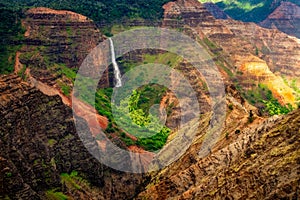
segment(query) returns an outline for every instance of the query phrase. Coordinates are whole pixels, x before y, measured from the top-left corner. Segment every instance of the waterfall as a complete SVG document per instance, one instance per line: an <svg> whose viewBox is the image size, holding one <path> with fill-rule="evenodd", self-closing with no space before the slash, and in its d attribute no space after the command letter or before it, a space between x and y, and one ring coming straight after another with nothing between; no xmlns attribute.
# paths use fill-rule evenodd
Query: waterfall
<svg viewBox="0 0 300 200"><path fill-rule="evenodd" d="M112 62L114 69L114 75L116 80L116 84L115 87L121 87L122 85L121 79L121 75L118 64L117 64L115 56L114 46L113 42L111 38L108 38L110 43L110 47L111 53Z"/></svg>

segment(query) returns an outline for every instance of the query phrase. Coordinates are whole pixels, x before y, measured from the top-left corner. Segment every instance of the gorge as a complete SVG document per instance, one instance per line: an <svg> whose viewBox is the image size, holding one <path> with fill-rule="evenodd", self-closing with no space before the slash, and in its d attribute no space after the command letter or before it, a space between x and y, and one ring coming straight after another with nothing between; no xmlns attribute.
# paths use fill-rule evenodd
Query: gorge
<svg viewBox="0 0 300 200"><path fill-rule="evenodd" d="M17 41L22 44L16 48L15 54L7 59L14 63L14 73L0 75L0 199L47 199L51 200L82 199L253 199L299 199L300 183L300 109L300 40L277 30L263 28L253 23L246 23L232 19L219 10L215 13L223 19L216 19L206 8L214 9L214 5L204 5L195 0L178 0L164 3L162 8L163 16L159 23L162 28L175 30L191 38L205 50L220 73L225 91L224 102L226 109L223 113L218 113L220 105L212 103L211 92L215 92L208 87L206 77L216 81L216 77L199 73L188 60L168 51L147 48L134 50L118 57L118 42L112 35L138 27L145 22L137 17L138 24L134 20L123 18L131 25L115 24L99 28L94 21L84 15L68 10L57 10L44 7L25 9L21 23L25 31ZM141 65L151 66L152 63L167 66L177 71L186 78L194 91L199 108L199 118L182 128L180 122L182 116L191 117L194 113L180 108L180 102L171 88L165 88L158 84L143 85L133 91L128 101L129 114L123 114L124 119L134 121L131 125L143 127L151 122L150 108L156 104L159 111L165 111L166 121L162 131L150 137L138 137L144 132L132 133L119 127L113 116L111 99L114 87L121 89L124 85L121 80L121 76ZM131 166L134 162L143 171L144 164L167 148L181 131L193 130L194 138L184 137L191 142L181 157L161 169L145 173L134 173L119 171L100 162L87 150L86 145L98 155L109 152L109 145L103 141L99 134L99 124L103 134L113 145L127 152L126 156L115 154L110 157L118 159L116 163ZM107 65L92 97L87 92L77 96L73 89L79 68L89 53L102 42L107 46L97 61L107 58ZM199 154L209 130L215 122L214 115L224 114L224 127L218 127L220 134L215 144L203 158ZM161 13L156 8L161 2L152 1L142 7L143 15L147 15L147 8L155 13ZM173 87L179 87L181 83L176 74L171 74L169 78ZM81 86L83 91L90 91L92 87L88 77ZM106 12L105 7L107 3L99 1L97 5ZM92 6L91 0L81 6ZM80 134L76 128L77 124L82 128ZM88 73L92 74L95 69L91 67ZM132 3L132 13L137 4ZM142 156L131 156L139 152ZM157 69L156 75L161 75Z"/></svg>

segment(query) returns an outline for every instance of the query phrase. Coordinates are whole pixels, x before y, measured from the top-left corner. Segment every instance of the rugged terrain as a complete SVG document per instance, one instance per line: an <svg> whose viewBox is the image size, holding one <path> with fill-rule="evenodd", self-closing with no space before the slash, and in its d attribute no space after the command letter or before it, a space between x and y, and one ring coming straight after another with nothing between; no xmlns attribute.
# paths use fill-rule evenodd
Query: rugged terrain
<svg viewBox="0 0 300 200"><path fill-rule="evenodd" d="M296 36L296 37L300 38L300 7L290 2L281 2L280 6L276 8L274 12L273 12L263 21L259 23L262 26L268 28L277 28L277 29L290 35Z"/></svg>
<svg viewBox="0 0 300 200"><path fill-rule="evenodd" d="M219 142L218 147L212 151L210 155L201 160L197 154L198 141L187 151L186 155L177 162L158 173L147 187L145 191L140 194L137 199L297 199L299 196L299 166L300 162L299 145L299 134L300 112L298 110L286 116L273 117L253 126L245 127L239 131L231 134Z"/></svg>
<svg viewBox="0 0 300 200"><path fill-rule="evenodd" d="M216 145L209 149L209 156L201 157L199 153L212 122L210 108L212 103L202 75L194 69L188 61L161 50L145 49L128 53L117 60L123 74L136 65L154 62L168 65L180 71L190 82L197 95L197 99L201 108L200 127L188 126L195 129L196 135L186 153L178 160L160 171L144 174L134 174L119 172L100 164L86 149L76 132L74 121L84 127L88 145L97 150L105 145L96 140L96 123L106 130L109 136L116 144L134 151L146 151L134 145L136 139L128 133L122 132L111 119L108 101L113 79L111 65L106 71L99 84L100 89L97 91L95 108L80 100L76 104L81 112L73 119L71 97L73 84L78 68L89 51L106 38L90 18L73 12L40 8L28 9L22 22L26 29L24 43L16 55L15 75L0 76L0 169L0 198L15 199L192 199L297 199L299 195L299 168L300 164L299 139L300 111L297 107L299 94L300 41L279 31L262 28L253 23L245 23L229 19L217 19L201 4L195 0L178 0L166 4L162 26L166 28L173 28L190 36L207 50L219 69L224 80L226 108L225 123L220 132ZM167 144L176 136L180 115L187 115L191 113L181 113L176 97L169 89L163 94L161 87L153 91L162 93L159 100L160 108L168 108L167 126L172 129ZM95 122L91 116L95 109L105 117L98 114ZM131 163L130 157L122 157L120 163ZM275 115L289 112L289 104L296 109L287 115ZM176 75L171 77L175 87L178 83Z"/></svg>
<svg viewBox="0 0 300 200"><path fill-rule="evenodd" d="M256 0L249 1L239 0L198 0L202 3L213 3L223 10L224 12L232 18L238 20L246 22L252 22L259 23L266 19L271 13L279 7L280 7L281 3L292 3L296 5L300 6L300 4L298 0L266 0L262 1Z"/></svg>
<svg viewBox="0 0 300 200"><path fill-rule="evenodd" d="M1 122L0 129L0 172L0 198L19 199L59 199L60 192L66 195L71 199L125 199L130 198L135 194L137 186L141 184L142 179L142 175L117 172L104 166L89 153L78 136L74 123L75 120L87 131L81 134L86 135L85 141L97 149L98 145L89 130L87 123L84 119L77 117L74 119L71 108L63 104L59 96L48 96L24 82L16 75L0 76L0 103Z"/></svg>
<svg viewBox="0 0 300 200"><path fill-rule="evenodd" d="M300 43L298 39L294 38L275 30L264 29L252 23L244 23L230 19L226 20L217 20L200 4L196 1L180 1L172 2L165 5L165 17L163 23L165 27L192 29L196 35L211 52L214 60L221 70L227 73L227 77L242 86L243 89L254 89L259 82L267 85L271 90L274 96L283 104L289 103L293 105L295 102L295 91L292 91L289 85L284 84L283 78L289 79L290 81L295 79L299 88L299 80L300 74L298 74L299 63Z"/></svg>
<svg viewBox="0 0 300 200"><path fill-rule="evenodd" d="M92 21L83 15L68 11L58 11L46 8L33 8L25 12L26 18L21 22L26 29L24 44L20 50L17 59L15 70L16 73L25 73L26 69L30 67L30 73L35 79L40 80L48 85L62 90L65 95L69 95L72 84L71 79L76 77L72 77L72 73L76 72L83 60L87 55L97 44L103 40L103 36Z"/></svg>

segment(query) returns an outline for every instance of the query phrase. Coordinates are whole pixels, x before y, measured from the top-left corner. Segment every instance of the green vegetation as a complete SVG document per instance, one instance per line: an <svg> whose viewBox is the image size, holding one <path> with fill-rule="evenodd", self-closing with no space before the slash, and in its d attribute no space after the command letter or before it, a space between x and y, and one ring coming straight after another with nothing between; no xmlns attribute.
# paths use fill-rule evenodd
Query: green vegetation
<svg viewBox="0 0 300 200"><path fill-rule="evenodd" d="M215 63L219 66L227 73L229 77L233 77L234 76L233 72L224 65L223 62L222 62L219 60L215 61Z"/></svg>
<svg viewBox="0 0 300 200"><path fill-rule="evenodd" d="M143 64L152 63L158 63L170 66L171 67L176 67L183 59L183 58L178 56L175 54L168 52L162 52L164 53L153 54L155 55L149 54L144 54L143 57Z"/></svg>
<svg viewBox="0 0 300 200"><path fill-rule="evenodd" d="M127 136L126 135L123 131L120 135L121 137L121 139L126 145L127 146L135 145L136 143L131 139Z"/></svg>
<svg viewBox="0 0 300 200"><path fill-rule="evenodd" d="M248 117L248 122L251 123L254 121L254 115L252 110L251 109Z"/></svg>
<svg viewBox="0 0 300 200"><path fill-rule="evenodd" d="M56 9L61 9L73 11L84 15L92 19L97 23L107 25L103 30L104 34L111 36L113 32L123 31L124 27L112 27L108 24L119 23L124 19L128 21L136 19L144 20L159 21L163 15L163 10L162 5L168 2L170 0L152 0L148 1L144 0L135 1L119 0L113 0L109 1L103 0L88 0L83 2L79 0L67 0L63 1L59 0L48 1L38 0L30 0L26 1L22 0L16 0L12 1L0 0L0 33L1 37L0 44L0 74L7 74L13 72L16 52L21 48L23 37L25 30L21 25L21 19L24 15L24 11L29 8L36 7L46 7ZM74 34L71 28L67 28L66 32L69 37Z"/></svg>
<svg viewBox="0 0 300 200"><path fill-rule="evenodd" d="M163 147L166 142L170 132L170 129L166 127L163 127L161 131L158 133L150 137L146 138L139 138L136 144L142 147L146 150L150 151L154 151L152 152L159 150Z"/></svg>
<svg viewBox="0 0 300 200"><path fill-rule="evenodd" d="M74 81L76 77L77 69L75 68L70 68L65 65L66 64L61 63L59 64L55 64L49 68L53 70L59 75L63 74L64 75L71 80Z"/></svg>
<svg viewBox="0 0 300 200"><path fill-rule="evenodd" d="M138 138L136 145L140 146L149 151L156 151L162 148L165 143L170 132L170 129L165 126L160 125L159 119L151 114L147 113L139 106L145 106L144 109L150 109L150 103L141 104L139 103L140 97L144 90L140 90L138 91L133 91L132 95L128 98L123 99L120 103L120 106L116 106L117 114L124 128L130 130L130 133Z"/></svg>
<svg viewBox="0 0 300 200"><path fill-rule="evenodd" d="M293 110L293 108L289 103L287 106L283 106L279 103L277 99L273 99L269 101L267 101L263 100L262 102L266 105L266 109L269 113L271 115L286 114Z"/></svg>
<svg viewBox="0 0 300 200"><path fill-rule="evenodd" d="M170 52L160 52L162 53L152 54L143 54L143 57L142 62L137 62L130 60L121 60L123 59L118 60L118 62L124 71L125 73L133 69L134 69L134 67L144 64L153 63L157 63L169 66L173 68L174 68L179 65L179 64L183 59L182 57L178 56L177 55Z"/></svg>
<svg viewBox="0 0 300 200"><path fill-rule="evenodd" d="M216 44L211 41L206 37L203 39L203 42L212 50L217 49L217 48Z"/></svg>
<svg viewBox="0 0 300 200"><path fill-rule="evenodd" d="M83 2L79 0L67 0L63 1L59 0L48 1L38 0L30 0L26 1L22 0L16 0L12 1L0 0L0 8L8 8L12 10L17 10L25 8L34 7L47 7L55 9L59 9L70 10L84 15L92 19L97 22L107 22L105 23L119 22L123 19L144 19L153 21L158 20L162 17L163 13L162 5L169 1L167 0L141 0L137 1L119 0L113 0L109 1L101 0L87 0Z"/></svg>
<svg viewBox="0 0 300 200"><path fill-rule="evenodd" d="M85 78L79 85L81 93L79 98L91 105L94 98L95 100L95 107L99 114L107 117L109 121L108 127L105 131L108 135L112 133L119 134L122 141L128 146L133 145L137 145L151 151L159 150L166 142L170 130L166 127L162 127L159 124L159 119L149 114L149 110L152 105L159 103L166 90L164 87L154 84L142 86L138 90L133 92L131 96L126 99L124 99L120 102L121 106L119 111L122 118L122 122L131 130L130 134L135 136L139 139L135 142L126 135L123 130L119 129L112 115L112 111L111 98L113 90L112 88L102 88L97 90L95 97L91 97L88 91L91 85L88 78ZM128 113L130 109L129 115L125 115L124 113ZM151 136L147 138L143 138L149 136L149 131Z"/></svg>
<svg viewBox="0 0 300 200"><path fill-rule="evenodd" d="M91 91L93 81L88 78L82 78L78 86L79 86L81 92L79 98L95 107L99 114L107 117L109 121L108 126L104 132L111 138L111 134L118 135L121 140L128 146L133 145L137 145L149 151L156 151L163 147L167 140L170 130L169 128L160 125L158 118L149 113L150 108L155 104L159 104L167 89L164 87L157 84L150 84L142 86L132 93L130 97L124 97L123 101L119 102L122 106L119 111L122 117L122 121L128 129L122 130L119 128L112 114L112 106L118 106L116 105L111 105L111 100L113 89L111 88L102 88L97 90L94 96L88 92ZM143 58L142 61L137 62L119 59L118 62L124 71L127 72L137 66L142 64L155 63L165 64L171 67L176 67L182 60L182 58L168 52L164 52L156 54L143 54ZM126 131L129 134L137 137L137 141L134 141L126 135ZM167 114L170 114L173 106L171 103L167 109ZM130 110L128 115L124 115L124 113L128 113L128 110ZM93 100L95 101L93 105Z"/></svg>
<svg viewBox="0 0 300 200"><path fill-rule="evenodd" d="M5 172L5 177L9 178L12 177L12 173L11 172L7 172L6 174Z"/></svg>
<svg viewBox="0 0 300 200"><path fill-rule="evenodd" d="M227 73L229 77L233 77L234 75L232 71L227 67L226 67L224 63L226 63L225 60L222 55L220 51L221 48L216 44L210 40L206 37L204 39L200 40L199 38L197 39L199 43L203 46L208 50L211 52L211 56L212 56L215 63L218 66L225 72Z"/></svg>
<svg viewBox="0 0 300 200"><path fill-rule="evenodd" d="M229 138L229 133L227 132L226 131L225 136L226 140L230 139Z"/></svg>
<svg viewBox="0 0 300 200"><path fill-rule="evenodd" d="M71 86L70 86L66 84L60 84L61 89L64 95L69 96L71 92L71 88L72 90Z"/></svg>
<svg viewBox="0 0 300 200"><path fill-rule="evenodd" d="M54 189L53 189L51 190L46 191L46 198L49 200L66 200L69 198L61 192L58 192Z"/></svg>
<svg viewBox="0 0 300 200"><path fill-rule="evenodd" d="M255 55L258 56L259 54L259 50L256 46L255 48Z"/></svg>
<svg viewBox="0 0 300 200"><path fill-rule="evenodd" d="M168 89L164 87L156 84L148 84L150 85L145 85L139 88L139 96L138 101L137 103L138 107L142 109L144 113L149 114L149 110L152 105L155 104L159 104L160 102L160 101L167 90Z"/></svg>
<svg viewBox="0 0 300 200"><path fill-rule="evenodd" d="M281 105L276 98L274 98L272 93L271 90L269 90L267 86L263 84L259 84L257 88L250 90L245 93L243 93L245 98L253 105L259 108L261 112L267 113L270 115L286 114L293 110L292 106L290 105ZM248 119L252 121L254 120Z"/></svg>
<svg viewBox="0 0 300 200"><path fill-rule="evenodd" d="M18 72L18 76L20 76L23 80L27 80L25 79L27 78L25 73L26 69L26 66L22 66L24 67Z"/></svg>
<svg viewBox="0 0 300 200"><path fill-rule="evenodd" d="M1 7L1 3L0 5L0 33L1 37L0 42L0 74L7 74L13 72L14 68L15 58L16 52L20 49L22 45L21 45L23 37L23 35L25 32L24 28L22 28L21 24L22 12L20 11L15 11Z"/></svg>
<svg viewBox="0 0 300 200"><path fill-rule="evenodd" d="M68 36L72 36L73 34L71 27L67 27L66 30L66 32Z"/></svg>
<svg viewBox="0 0 300 200"><path fill-rule="evenodd" d="M78 172L77 171L73 171L69 174L65 173L60 174L61 180L62 183L67 185L68 187L79 190L81 189L81 187L78 183L84 180L82 178L78 176Z"/></svg>
<svg viewBox="0 0 300 200"><path fill-rule="evenodd" d="M54 139L49 139L48 142L49 146L51 147L55 144L56 144L57 141Z"/></svg>

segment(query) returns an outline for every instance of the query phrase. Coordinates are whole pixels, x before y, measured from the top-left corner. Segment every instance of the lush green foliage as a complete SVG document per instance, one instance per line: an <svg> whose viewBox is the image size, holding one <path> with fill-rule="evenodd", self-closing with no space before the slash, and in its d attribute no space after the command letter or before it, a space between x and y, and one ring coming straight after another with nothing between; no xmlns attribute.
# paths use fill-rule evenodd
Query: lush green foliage
<svg viewBox="0 0 300 200"><path fill-rule="evenodd" d="M146 150L151 151L155 151L159 150L163 147L166 142L170 132L170 129L166 127L163 127L161 131L154 135L148 138L139 138L136 144L142 147Z"/></svg>
<svg viewBox="0 0 300 200"><path fill-rule="evenodd" d="M263 84L259 84L258 87L252 90L247 91L247 93L244 93L244 97L253 105L254 105L259 108L262 112L266 112L270 115L286 114L293 110L292 106L290 105L281 105L278 101L272 94L271 90L269 90L267 86Z"/></svg>
<svg viewBox="0 0 300 200"><path fill-rule="evenodd" d="M134 91L133 92L131 96L131 97L121 100L120 105L114 105L115 107L116 115L118 118L120 123L122 123L122 127L128 129L129 133L137 137L149 137L149 136L157 133L162 127L158 118L157 117L150 114L145 113L139 106L138 102L140 98L140 92Z"/></svg>
<svg viewBox="0 0 300 200"><path fill-rule="evenodd" d="M292 106L289 103L287 106L283 106L279 103L277 99L272 99L268 101L264 100L262 102L266 105L266 109L269 113L271 115L286 114L293 110Z"/></svg>
<svg viewBox="0 0 300 200"><path fill-rule="evenodd" d="M114 22L119 22L123 19L129 20L134 19L142 19L154 21L159 21L163 13L162 5L170 0L112 0L108 1L104 0L88 0L84 1L76 0L63 0L65 1L57 0L50 1L36 0L30 0L26 1L22 0L14 0L10 1L4 0L0 0L0 33L1 37L0 44L0 74L12 72L14 68L15 56L16 51L21 47L23 35L25 31L21 26L20 19L23 15L25 10L31 7L39 7L41 6L56 9L61 9L70 10L84 15L92 19L97 23L101 24L104 23L107 25ZM68 36L73 34L71 29L67 29ZM107 35L111 35L111 30L107 30Z"/></svg>
<svg viewBox="0 0 300 200"><path fill-rule="evenodd" d="M82 92L80 93L79 98L94 106L98 112L100 114L107 117L109 121L108 127L105 131L108 135L112 133L119 134L121 140L123 140L127 146L132 145L138 145L150 151L156 151L163 147L171 130L166 127L159 125L159 119L149 114L149 110L152 105L158 103L166 90L162 87L157 85L146 85L133 92L131 96L125 99L120 102L121 106L119 109L120 116L122 116L121 120L125 127L130 127L128 133L137 137L138 141L134 142L123 132L127 130L121 130L116 123L112 113L111 99L113 90L112 88L102 88L97 90L94 97L89 92L93 81L87 78L82 78L80 84L77 85ZM93 100L95 100L94 105Z"/></svg>
<svg viewBox="0 0 300 200"><path fill-rule="evenodd" d="M133 91L131 97L122 100L120 104L117 108L120 113L120 120L123 126L128 128L130 131L130 133L138 138L136 144L142 147L147 150L152 151L156 151L162 148L165 143L170 132L170 129L165 126L160 125L159 119L151 114L147 114L139 107L139 103L140 96L142 92Z"/></svg>
<svg viewBox="0 0 300 200"><path fill-rule="evenodd" d="M15 0L11 1L1 0L0 3L0 7L11 8L9 9L16 10L31 7L47 7L55 9L61 9L70 10L84 15L91 18L97 22L108 22L119 21L124 18L140 18L152 20L157 20L161 18L163 13L162 5L169 1L167 0L112 0L108 1L104 0L87 0L83 1L77 0L63 0L65 1L57 0L48 1L40 0L30 0L26 1L22 0Z"/></svg>

